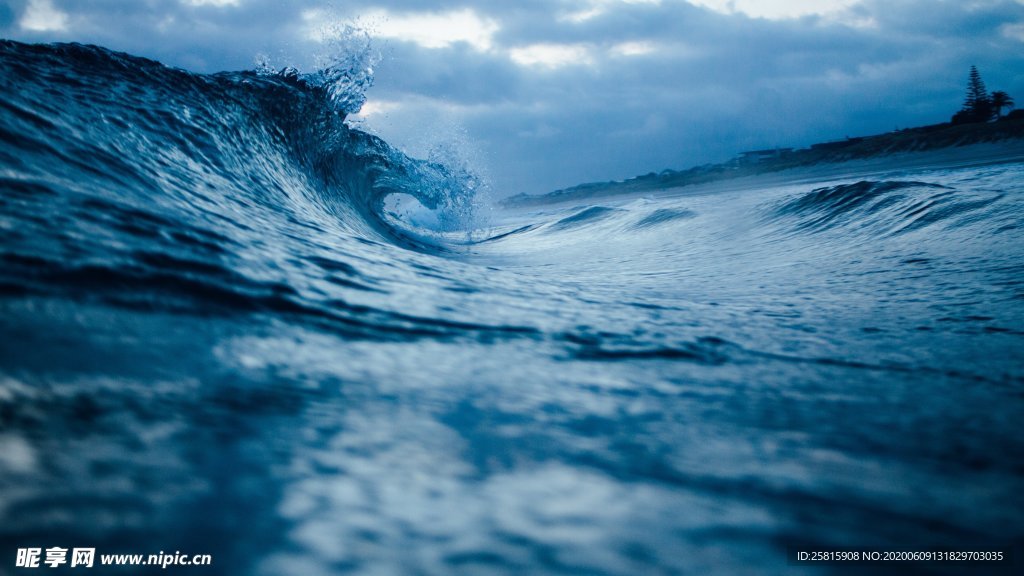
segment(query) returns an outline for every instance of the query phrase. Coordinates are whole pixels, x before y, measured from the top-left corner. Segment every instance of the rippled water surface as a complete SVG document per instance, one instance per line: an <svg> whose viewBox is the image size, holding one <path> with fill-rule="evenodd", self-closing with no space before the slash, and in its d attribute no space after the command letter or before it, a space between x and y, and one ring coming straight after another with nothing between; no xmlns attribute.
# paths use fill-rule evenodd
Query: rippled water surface
<svg viewBox="0 0 1024 576"><path fill-rule="evenodd" d="M247 73L199 76L96 48L68 45L33 47L7 42L0 44L0 537L6 556L19 546L94 546L109 553L208 552L219 574L792 574L785 557L788 544L919 547L1010 546L1024 539L1024 439L1024 163L848 176L825 182L670 191L639 198L497 212L474 234L426 233L386 209L387 196L404 193L445 214L441 224L472 222L473 178L444 164L410 160L377 138L344 126L335 95L315 78Z"/></svg>

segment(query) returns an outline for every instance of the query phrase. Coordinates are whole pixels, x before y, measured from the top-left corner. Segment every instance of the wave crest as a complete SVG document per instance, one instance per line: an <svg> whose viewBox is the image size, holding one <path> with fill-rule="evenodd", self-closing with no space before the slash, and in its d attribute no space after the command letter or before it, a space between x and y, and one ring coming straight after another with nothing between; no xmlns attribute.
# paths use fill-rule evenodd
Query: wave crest
<svg viewBox="0 0 1024 576"><path fill-rule="evenodd" d="M1000 199L1002 194L967 194L942 185L915 181L861 181L855 183L819 188L781 204L773 212L773 217L796 221L795 229L799 232L823 232L835 229L861 230L873 234L902 234L935 224L946 222L953 227L974 221L971 213L984 208Z"/></svg>
<svg viewBox="0 0 1024 576"><path fill-rule="evenodd" d="M427 207L459 215L479 185L466 168L410 158L381 139L348 126L343 120L361 107L372 80L374 58L367 40L314 73L300 74L295 69L242 71L203 75L166 67L151 60L80 44L28 45L10 41L0 42L0 60L7 85L0 99L0 125L6 145L0 146L0 160L16 169L10 179L26 182L46 182L57 191L110 200L159 213L214 213L247 226L266 219L270 213L289 212L297 221L333 217L342 229L400 240L383 215L384 197L396 193L410 194Z"/></svg>

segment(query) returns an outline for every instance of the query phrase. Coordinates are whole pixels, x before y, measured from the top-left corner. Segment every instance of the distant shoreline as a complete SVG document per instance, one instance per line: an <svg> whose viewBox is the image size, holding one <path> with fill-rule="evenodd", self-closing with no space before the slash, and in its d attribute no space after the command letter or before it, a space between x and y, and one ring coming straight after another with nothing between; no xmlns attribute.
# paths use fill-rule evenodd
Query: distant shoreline
<svg viewBox="0 0 1024 576"><path fill-rule="evenodd" d="M863 174L891 172L895 170L1024 161L1024 115L1019 115L986 124L943 124L907 129L880 135L816 144L806 149L794 150L789 149L767 150L749 153L725 163L704 165L681 171L666 170L621 181L587 183L540 195L521 194L504 199L500 203L506 207L527 207L614 197L730 181L742 181L754 178L762 182L765 176L778 175L779 180L813 180L841 176L848 173Z"/></svg>

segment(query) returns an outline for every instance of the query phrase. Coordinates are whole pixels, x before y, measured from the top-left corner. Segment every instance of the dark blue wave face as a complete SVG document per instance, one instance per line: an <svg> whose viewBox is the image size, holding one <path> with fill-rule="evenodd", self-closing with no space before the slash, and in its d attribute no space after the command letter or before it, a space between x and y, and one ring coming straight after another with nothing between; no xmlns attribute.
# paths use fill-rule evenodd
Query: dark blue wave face
<svg viewBox="0 0 1024 576"><path fill-rule="evenodd" d="M583 205L496 214L486 230L472 229L473 193L480 185L466 170L412 159L343 121L362 95L343 91L359 71L335 69L308 75L243 72L200 76L94 46L0 44L0 572L13 571L18 547L95 547L98 554L210 554L217 574L689 574L788 574L787 545L914 548L1007 547L1024 539L1024 443L1017 432L1024 410L1024 163L1008 163L827 178L803 174L789 183L704 188ZM411 195L450 229L426 232L387 209L389 195ZM898 573L933 573L935 566L900 565ZM470 235L451 235L451 223L467 225Z"/></svg>

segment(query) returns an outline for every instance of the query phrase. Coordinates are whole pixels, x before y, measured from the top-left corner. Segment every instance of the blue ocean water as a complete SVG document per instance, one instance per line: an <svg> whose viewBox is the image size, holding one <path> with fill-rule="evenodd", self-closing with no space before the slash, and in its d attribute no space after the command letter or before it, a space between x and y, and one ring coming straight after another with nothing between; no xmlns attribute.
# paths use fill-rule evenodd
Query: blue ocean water
<svg viewBox="0 0 1024 576"><path fill-rule="evenodd" d="M837 568L788 566L787 546L1009 547L1024 540L1024 438L1024 162L900 170L815 181L668 191L583 205L485 211L474 198L481 184L462 167L408 158L379 138L345 125L367 79L345 66L313 74L253 72L197 75L92 46L0 44L0 559L0 574L13 569L14 548L95 546L100 553L211 553L215 566L178 571L226 574L822 574ZM433 213L429 229L393 204L409 195ZM938 566L902 565L896 573L942 572Z"/></svg>

